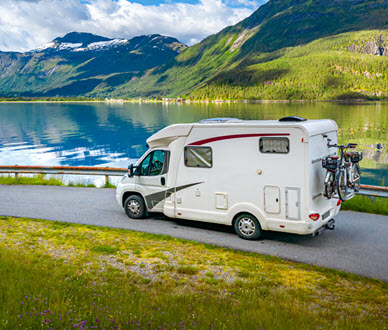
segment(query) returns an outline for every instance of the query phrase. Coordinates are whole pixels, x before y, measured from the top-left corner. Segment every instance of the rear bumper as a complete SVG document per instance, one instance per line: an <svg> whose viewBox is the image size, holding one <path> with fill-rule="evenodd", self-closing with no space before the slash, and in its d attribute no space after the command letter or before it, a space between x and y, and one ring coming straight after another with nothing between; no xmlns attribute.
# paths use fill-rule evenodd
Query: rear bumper
<svg viewBox="0 0 388 330"><path fill-rule="evenodd" d="M324 225L315 231L312 235L315 236L320 235L326 230L334 230L335 228L335 221L334 219L330 219L327 224Z"/></svg>
<svg viewBox="0 0 388 330"><path fill-rule="evenodd" d="M340 207L334 206L329 209L330 213L325 219L321 219L326 212L319 212L321 218L317 221L313 221L307 216L312 213L319 213L317 212L312 212L306 213L304 219L300 221L287 220L275 219L270 219L267 226L268 230L282 232L284 232L301 235L314 235L324 227L326 230L326 226L331 227L331 221L339 214Z"/></svg>

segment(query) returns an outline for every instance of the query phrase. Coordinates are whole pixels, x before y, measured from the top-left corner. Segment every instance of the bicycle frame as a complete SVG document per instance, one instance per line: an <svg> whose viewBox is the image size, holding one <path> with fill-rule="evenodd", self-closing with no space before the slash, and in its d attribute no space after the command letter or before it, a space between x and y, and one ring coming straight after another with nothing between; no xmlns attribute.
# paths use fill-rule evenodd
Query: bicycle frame
<svg viewBox="0 0 388 330"><path fill-rule="evenodd" d="M345 153L347 149L352 149L356 148L357 144L351 143L344 145L339 145L335 144L331 145L329 139L328 144L328 148L334 147L339 149L340 155L338 163L338 166L334 172L336 180L340 180L339 176L341 175L341 171L344 171L346 175L344 194L346 196L342 196L340 192L341 187L337 183L334 189L338 189L337 190L339 197L342 201L348 200L354 196L355 188L355 182L354 177L356 163L352 162L351 157L347 162L345 158ZM354 191L348 195L347 191L349 187Z"/></svg>

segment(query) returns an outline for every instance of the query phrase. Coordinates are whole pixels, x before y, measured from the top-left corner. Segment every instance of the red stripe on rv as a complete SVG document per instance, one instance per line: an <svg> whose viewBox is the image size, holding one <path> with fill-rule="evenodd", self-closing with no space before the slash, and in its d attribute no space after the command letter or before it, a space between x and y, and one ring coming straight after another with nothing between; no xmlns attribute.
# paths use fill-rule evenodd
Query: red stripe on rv
<svg viewBox="0 0 388 330"><path fill-rule="evenodd" d="M202 140L194 142L189 144L191 146L196 146L203 145L209 143L223 140L234 139L242 138L257 137L269 137L284 136L288 136L291 134L239 134L235 135L231 135L215 137Z"/></svg>

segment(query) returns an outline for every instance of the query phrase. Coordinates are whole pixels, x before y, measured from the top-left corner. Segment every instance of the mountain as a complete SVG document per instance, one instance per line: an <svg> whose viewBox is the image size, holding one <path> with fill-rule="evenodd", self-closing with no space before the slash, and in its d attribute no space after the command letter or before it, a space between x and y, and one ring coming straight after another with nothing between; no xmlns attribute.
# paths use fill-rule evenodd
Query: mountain
<svg viewBox="0 0 388 330"><path fill-rule="evenodd" d="M388 95L386 82L388 70L386 57L378 58L374 55L360 54L349 49L350 44L388 44L388 0L270 0L249 17L236 25L225 28L220 32L187 49L176 57L173 62L153 70L143 77L134 79L122 86L117 93L132 96L138 95L151 96L160 94L175 95L189 94L189 98L208 98L293 99L325 99L353 97L360 98L379 95ZM331 70L338 65L341 69Z"/></svg>
<svg viewBox="0 0 388 330"><path fill-rule="evenodd" d="M22 93L28 91L33 95L73 95L123 97L183 96L190 99L218 98L263 100L268 99L305 99L309 100L354 99L383 99L388 97L388 0L270 0L247 18L234 26L230 26L192 46L187 48L175 39L157 35L137 37L130 40L105 38L83 33L71 33L29 53L0 53L0 93Z"/></svg>
<svg viewBox="0 0 388 330"><path fill-rule="evenodd" d="M67 43L81 43L85 46L91 44L91 43L108 41L112 40L112 39L96 35L90 33L70 32L63 37L59 37L53 40L53 42L58 44Z"/></svg>
<svg viewBox="0 0 388 330"><path fill-rule="evenodd" d="M119 85L130 80L137 75L143 75L145 71L163 64L169 61L187 47L174 38L163 36L157 34L137 37L131 39L107 38L88 33L70 32L63 37L57 38L40 48L25 53L5 52L0 52L0 93L4 94L32 96L36 95L53 96L72 96L85 95L93 91L99 86L103 86L105 92L113 90Z"/></svg>

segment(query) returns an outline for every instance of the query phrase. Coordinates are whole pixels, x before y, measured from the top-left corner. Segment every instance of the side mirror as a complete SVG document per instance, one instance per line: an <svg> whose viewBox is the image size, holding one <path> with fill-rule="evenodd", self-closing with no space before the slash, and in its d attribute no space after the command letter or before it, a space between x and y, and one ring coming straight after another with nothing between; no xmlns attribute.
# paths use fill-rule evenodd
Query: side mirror
<svg viewBox="0 0 388 330"><path fill-rule="evenodd" d="M134 175L134 165L132 164L128 166L128 174L131 179Z"/></svg>

